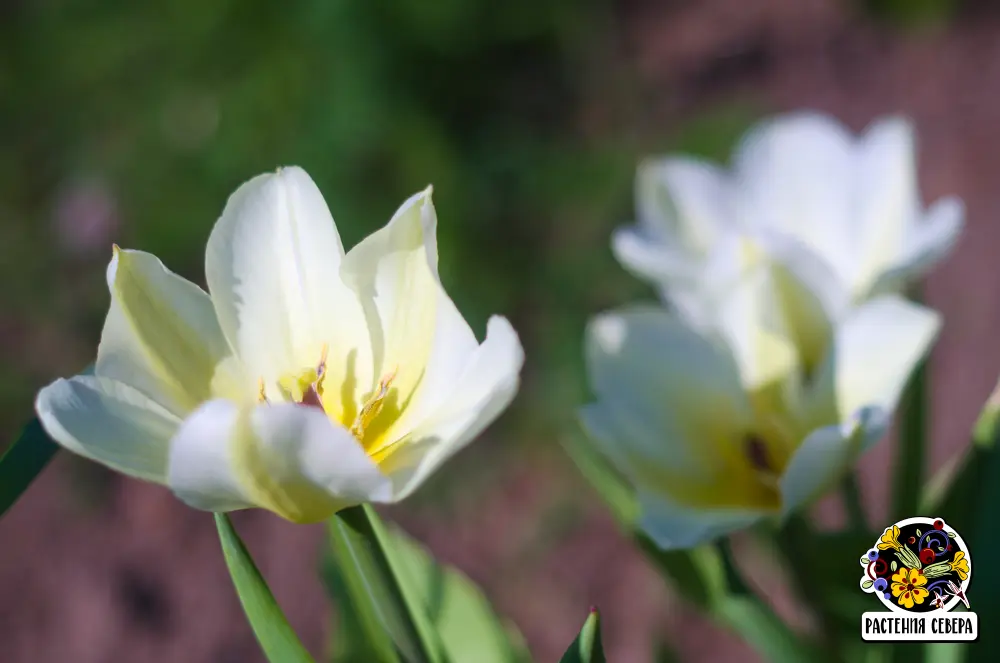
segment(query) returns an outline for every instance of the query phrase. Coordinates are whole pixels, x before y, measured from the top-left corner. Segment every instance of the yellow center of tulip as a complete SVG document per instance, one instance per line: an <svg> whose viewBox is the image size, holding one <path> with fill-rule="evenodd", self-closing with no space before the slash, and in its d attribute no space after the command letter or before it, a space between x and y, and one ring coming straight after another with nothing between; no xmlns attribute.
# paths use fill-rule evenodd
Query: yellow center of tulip
<svg viewBox="0 0 1000 663"><path fill-rule="evenodd" d="M393 445L385 439L388 428L399 416L401 408L389 404L392 385L397 373L396 369L382 377L371 393L366 396L354 416L349 415L355 408L344 407L344 420L337 420L324 405L327 349L324 345L318 364L297 374L288 375L279 379L278 387L285 399L292 402L321 409L337 422L347 428L363 447L368 455L377 462L387 458ZM265 384L261 378L259 390L259 401L267 402Z"/></svg>

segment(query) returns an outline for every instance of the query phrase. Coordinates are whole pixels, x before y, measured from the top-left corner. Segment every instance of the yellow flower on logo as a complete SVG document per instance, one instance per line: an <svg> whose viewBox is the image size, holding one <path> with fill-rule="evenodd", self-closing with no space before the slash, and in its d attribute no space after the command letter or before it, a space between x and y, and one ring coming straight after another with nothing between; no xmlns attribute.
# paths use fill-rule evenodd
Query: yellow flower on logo
<svg viewBox="0 0 1000 663"><path fill-rule="evenodd" d="M881 537L880 541L877 545L880 550L885 550L892 549L899 550L901 546L898 540L900 532L900 528L894 525L890 528L887 528Z"/></svg>
<svg viewBox="0 0 1000 663"><path fill-rule="evenodd" d="M969 565L964 552L958 551L950 563L951 570L956 571L962 581L967 579L969 572Z"/></svg>
<svg viewBox="0 0 1000 663"><path fill-rule="evenodd" d="M897 598L897 603L907 609L912 609L915 604L921 604L930 593L924 586L928 582L921 570L902 567L897 573L893 575L891 589L893 596ZM893 528L898 532L899 528Z"/></svg>

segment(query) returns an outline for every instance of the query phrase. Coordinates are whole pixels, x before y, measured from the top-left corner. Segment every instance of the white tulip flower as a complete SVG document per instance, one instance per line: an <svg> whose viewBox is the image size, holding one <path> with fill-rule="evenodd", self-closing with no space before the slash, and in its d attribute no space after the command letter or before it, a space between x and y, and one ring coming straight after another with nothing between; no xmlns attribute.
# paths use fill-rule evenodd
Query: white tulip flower
<svg viewBox="0 0 1000 663"><path fill-rule="evenodd" d="M834 118L813 112L794 112L765 120L750 130L738 144L729 169L700 159L676 156L646 160L639 168L636 184L637 224L617 230L612 243L616 258L635 275L659 286L664 297L686 314L703 315L703 304L717 278L713 271L726 264L716 256L716 249L734 234L750 235L768 254L790 262L798 277L828 309L828 314L839 317L853 306L879 294L899 293L951 250L963 225L964 205L957 197L944 197L924 210L918 188L912 123L899 117L880 118L858 138Z"/></svg>
<svg viewBox="0 0 1000 663"><path fill-rule="evenodd" d="M636 490L642 512L640 526L664 549L693 547L768 517L782 518L819 497L886 430L904 384L937 335L941 321L934 311L889 294L855 308L835 327L810 376L778 361L792 351L782 336L761 328L744 327L744 353L732 347L731 340L659 307L633 307L599 316L587 327L586 362L596 401L582 409L582 422L599 450L622 472ZM736 297L725 314L735 320L751 297ZM759 292L751 282L743 289Z"/></svg>
<svg viewBox="0 0 1000 663"><path fill-rule="evenodd" d="M58 380L40 391L35 406L45 430L64 447L128 475L165 485L190 506L214 512L263 507L293 522L317 522L348 506L366 502L393 502L408 496L444 462L483 431L510 403L518 388L524 352L508 320L495 316L489 321L485 340L481 345L441 285L437 271L436 216L429 188L405 201L387 225L345 253L330 211L316 185L302 169L290 166L244 183L230 198L209 239L206 254L207 292L169 271L153 254L115 249L106 275L112 298L93 374Z"/></svg>

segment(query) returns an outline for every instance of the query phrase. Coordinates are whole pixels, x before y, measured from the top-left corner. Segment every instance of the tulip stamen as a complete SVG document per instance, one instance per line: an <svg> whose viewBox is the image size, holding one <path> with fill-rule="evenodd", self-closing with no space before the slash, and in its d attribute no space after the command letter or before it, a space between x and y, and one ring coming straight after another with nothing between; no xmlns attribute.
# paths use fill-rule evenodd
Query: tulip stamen
<svg viewBox="0 0 1000 663"><path fill-rule="evenodd" d="M263 403L269 403L266 393L265 383L263 377L260 377L258 383L258 402Z"/></svg>
<svg viewBox="0 0 1000 663"><path fill-rule="evenodd" d="M398 372L398 367L382 378L373 392L363 405L349 431L360 441L363 440L365 430L379 414L382 410L385 400L388 395L391 385Z"/></svg>

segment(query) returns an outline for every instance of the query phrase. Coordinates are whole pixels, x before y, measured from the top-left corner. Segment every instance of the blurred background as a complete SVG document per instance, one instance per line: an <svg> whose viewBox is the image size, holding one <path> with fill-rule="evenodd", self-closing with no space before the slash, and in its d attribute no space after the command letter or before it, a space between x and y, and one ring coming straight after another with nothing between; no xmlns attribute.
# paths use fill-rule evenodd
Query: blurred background
<svg viewBox="0 0 1000 663"><path fill-rule="evenodd" d="M499 610L518 625L539 661L556 661L594 603L602 609L607 656L616 663L651 663L665 641L689 661L755 660L748 649L679 602L621 534L559 445L578 430L573 409L588 398L581 361L581 334L588 315L652 294L620 268L609 253L609 233L632 218L632 177L641 155L677 150L723 159L740 133L763 114L806 107L833 113L857 131L881 114L904 113L917 123L921 185L926 202L954 192L968 203L968 227L953 256L932 273L925 292L947 321L931 362L933 466L964 448L971 424L1000 371L1000 6L985 0L629 0L550 0L240 1L4 0L0 5L0 422L6 445L30 416L36 389L92 362L108 303L103 273L113 243L153 252L180 274L203 284L203 245L230 192L251 176L287 163L304 166L323 191L348 247L383 224L406 197L433 182L439 218L440 262L444 284L481 338L490 313L509 315L522 337L528 357L523 388L511 411L412 499L385 513L480 584ZM211 518L182 506L166 490L120 478L90 463L61 454L0 524L0 657L5 663L110 661L220 663L263 661L229 582ZM234 518L304 643L319 655L334 637L329 606L317 577L323 528L291 525L256 511ZM875 517L884 513L893 446L889 439L863 460L864 496ZM744 558L785 615L810 628L780 587L779 572L747 548ZM818 517L836 526L837 505L823 503Z"/></svg>

